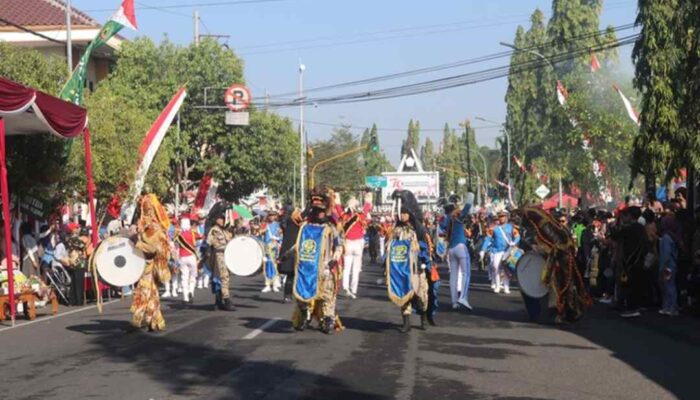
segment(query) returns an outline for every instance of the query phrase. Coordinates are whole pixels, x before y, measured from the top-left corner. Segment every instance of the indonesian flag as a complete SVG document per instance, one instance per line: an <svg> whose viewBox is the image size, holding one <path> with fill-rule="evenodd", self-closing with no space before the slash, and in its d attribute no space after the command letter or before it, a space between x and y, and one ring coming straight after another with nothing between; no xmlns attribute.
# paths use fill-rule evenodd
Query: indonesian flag
<svg viewBox="0 0 700 400"><path fill-rule="evenodd" d="M522 172L526 172L527 171L524 165L520 159L517 156L513 155L513 159Z"/></svg>
<svg viewBox="0 0 700 400"><path fill-rule="evenodd" d="M559 102L562 106L564 106L568 97L568 92L566 88L564 86L561 81L557 80L557 98Z"/></svg>
<svg viewBox="0 0 700 400"><path fill-rule="evenodd" d="M211 173L207 172L202 178L195 199L192 211L194 213L201 211L208 212L215 202L216 200L216 193L219 185L212 178Z"/></svg>
<svg viewBox="0 0 700 400"><path fill-rule="evenodd" d="M623 94L617 85L613 85L613 87L618 93L623 101L624 105L629 117L639 126L641 125L640 115L639 114L634 107L627 97Z"/></svg>
<svg viewBox="0 0 700 400"><path fill-rule="evenodd" d="M133 30L137 30L137 25L135 13L134 0L124 0L119 8L111 18L110 20L129 28Z"/></svg>
<svg viewBox="0 0 700 400"><path fill-rule="evenodd" d="M591 53L591 60L590 64L591 72L594 73L598 71L601 67L599 61L596 56L595 53Z"/></svg>
<svg viewBox="0 0 700 400"><path fill-rule="evenodd" d="M140 195L144 185L145 179L151 164L162 142L169 127L180 108L186 96L186 87L181 87L160 114L147 133L139 149L139 165L136 174L135 180L130 189L130 200L122 206L122 216L128 223L132 220L136 207L137 200Z"/></svg>

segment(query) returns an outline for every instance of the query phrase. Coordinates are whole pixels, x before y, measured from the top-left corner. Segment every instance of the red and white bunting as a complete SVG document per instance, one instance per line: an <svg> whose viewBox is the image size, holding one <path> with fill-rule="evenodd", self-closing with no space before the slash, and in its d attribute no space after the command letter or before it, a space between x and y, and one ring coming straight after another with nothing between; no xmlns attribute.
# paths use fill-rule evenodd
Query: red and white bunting
<svg viewBox="0 0 700 400"><path fill-rule="evenodd" d="M623 102L629 117L639 126L641 125L640 115L639 114L630 101L621 91L617 85L613 85L613 87L617 92L620 96Z"/></svg>
<svg viewBox="0 0 700 400"><path fill-rule="evenodd" d="M601 67L601 66L597 57L595 54L596 53L591 53L591 60L590 64L591 72L594 73L598 71Z"/></svg>
<svg viewBox="0 0 700 400"><path fill-rule="evenodd" d="M568 98L568 92L564 86L561 81L557 80L557 98L560 104L560 105L565 106L567 98Z"/></svg>

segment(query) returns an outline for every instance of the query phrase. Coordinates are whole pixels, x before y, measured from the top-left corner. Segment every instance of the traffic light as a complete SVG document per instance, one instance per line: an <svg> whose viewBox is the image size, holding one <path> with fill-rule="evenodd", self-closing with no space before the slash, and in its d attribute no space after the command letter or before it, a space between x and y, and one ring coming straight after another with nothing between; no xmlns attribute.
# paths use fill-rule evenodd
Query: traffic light
<svg viewBox="0 0 700 400"><path fill-rule="evenodd" d="M378 139L376 134L372 134L370 137L368 145L368 149L373 152L379 152L379 146Z"/></svg>

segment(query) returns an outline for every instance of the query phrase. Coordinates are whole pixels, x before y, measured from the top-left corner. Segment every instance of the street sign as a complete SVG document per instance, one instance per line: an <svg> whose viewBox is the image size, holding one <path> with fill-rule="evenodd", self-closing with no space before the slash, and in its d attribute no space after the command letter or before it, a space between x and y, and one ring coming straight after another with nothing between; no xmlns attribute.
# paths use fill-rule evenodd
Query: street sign
<svg viewBox="0 0 700 400"><path fill-rule="evenodd" d="M365 178L365 182L366 186L374 188L386 188L388 185L388 180L386 177L382 176L366 176Z"/></svg>
<svg viewBox="0 0 700 400"><path fill-rule="evenodd" d="M252 100L252 96L250 90L246 86L239 84L232 84L226 91L224 95L224 101L226 105L230 110L235 112L242 111L247 109Z"/></svg>
<svg viewBox="0 0 700 400"><path fill-rule="evenodd" d="M226 111L225 117L225 121L226 125L241 126L249 126L249 113L245 111L234 112L230 111Z"/></svg>
<svg viewBox="0 0 700 400"><path fill-rule="evenodd" d="M545 185L541 185L535 190L535 194L542 199L544 199L550 192L550 191Z"/></svg>

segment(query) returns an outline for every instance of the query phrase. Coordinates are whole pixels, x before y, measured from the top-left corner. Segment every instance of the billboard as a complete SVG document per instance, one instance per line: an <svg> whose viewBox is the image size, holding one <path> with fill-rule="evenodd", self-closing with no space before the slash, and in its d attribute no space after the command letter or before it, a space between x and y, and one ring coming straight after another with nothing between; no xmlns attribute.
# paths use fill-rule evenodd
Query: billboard
<svg viewBox="0 0 700 400"><path fill-rule="evenodd" d="M385 172L381 175L387 178L387 186L382 189L382 202L387 203L391 202L390 196L396 190L408 190L412 192L420 204L430 203L434 203L440 198L439 183L439 172Z"/></svg>

